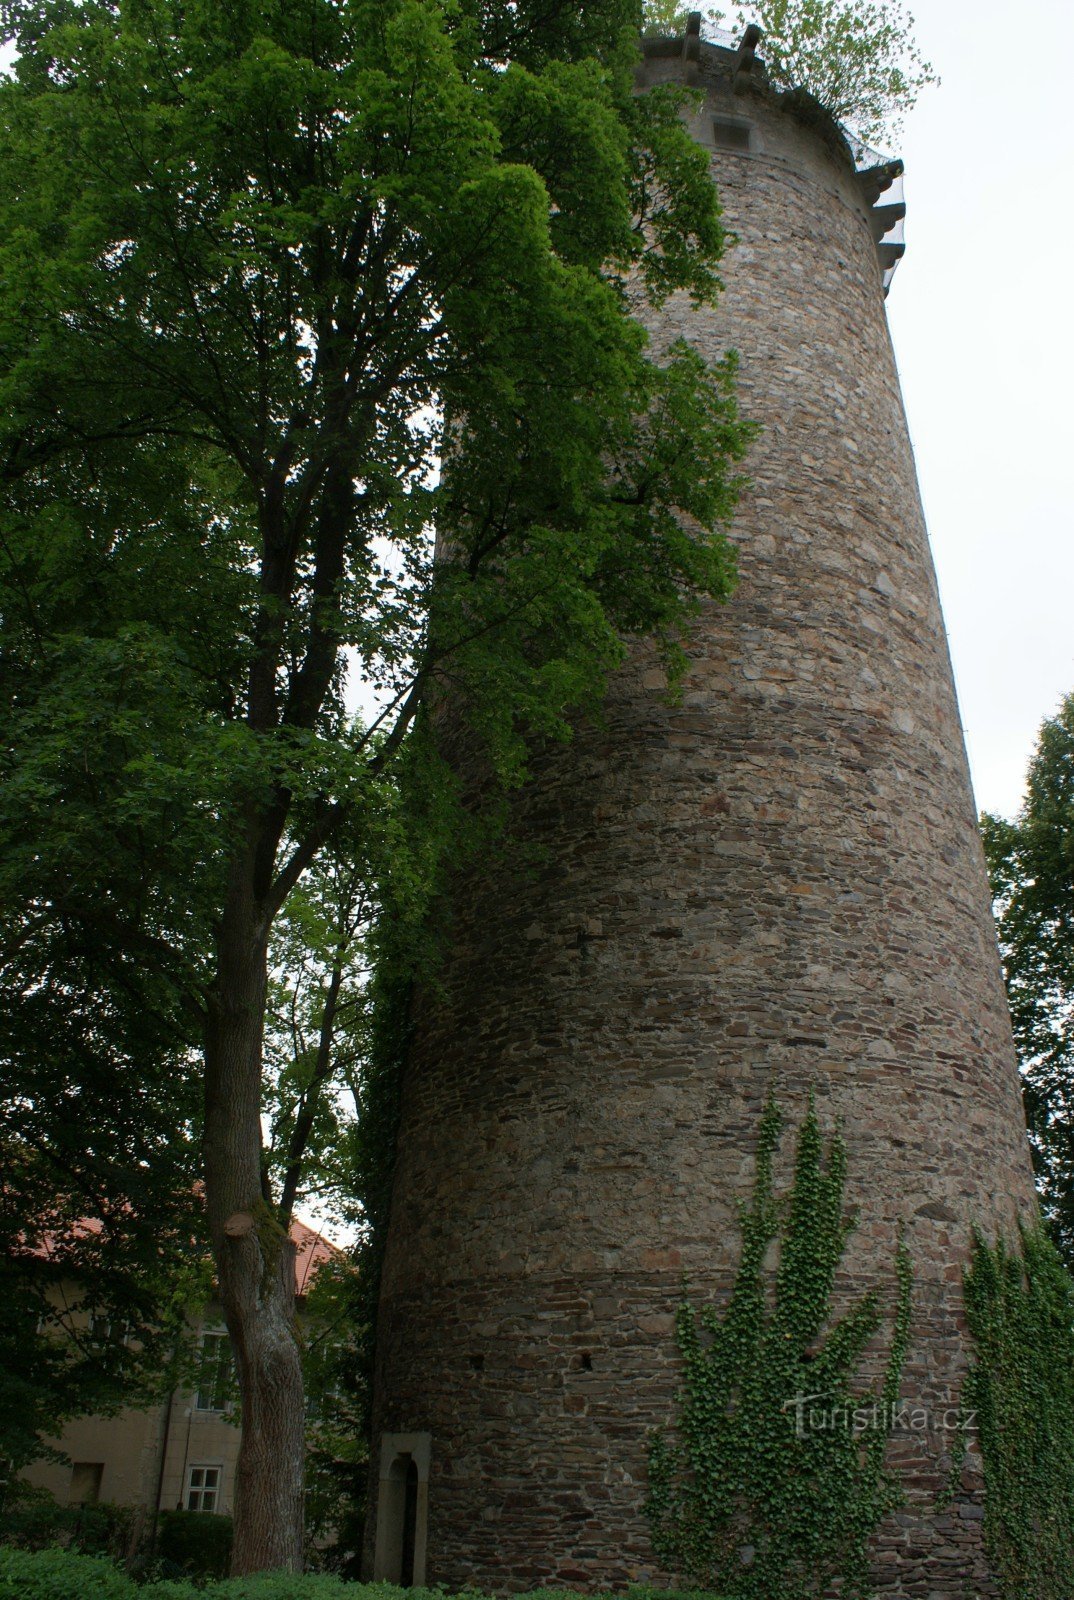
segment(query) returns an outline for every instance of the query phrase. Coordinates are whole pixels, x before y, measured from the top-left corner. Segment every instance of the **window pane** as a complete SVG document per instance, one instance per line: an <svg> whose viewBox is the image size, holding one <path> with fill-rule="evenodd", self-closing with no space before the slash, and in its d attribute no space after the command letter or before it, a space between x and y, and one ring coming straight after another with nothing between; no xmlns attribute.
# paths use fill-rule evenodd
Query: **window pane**
<svg viewBox="0 0 1074 1600"><path fill-rule="evenodd" d="M222 1468L218 1466L199 1465L188 1468L187 1509L191 1511L213 1512L217 1511L222 1472Z"/></svg>
<svg viewBox="0 0 1074 1600"><path fill-rule="evenodd" d="M198 1386L195 1401L196 1410L223 1411L227 1405L232 1368L230 1345L227 1334L219 1332L206 1332L201 1336Z"/></svg>

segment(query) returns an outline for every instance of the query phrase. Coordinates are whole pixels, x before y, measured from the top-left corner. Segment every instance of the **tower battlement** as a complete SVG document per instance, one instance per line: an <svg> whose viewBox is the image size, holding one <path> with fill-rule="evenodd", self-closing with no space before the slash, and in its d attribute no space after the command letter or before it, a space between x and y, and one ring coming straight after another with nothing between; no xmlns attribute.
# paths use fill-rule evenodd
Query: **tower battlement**
<svg viewBox="0 0 1074 1600"><path fill-rule="evenodd" d="M824 172L824 180L838 185L849 205L862 204L875 243L885 295L905 250L904 223L906 214L902 160L885 158L849 135L814 96L802 89L783 92L772 84L758 50L763 40L759 29L751 25L738 43L719 44L700 38L700 14L694 13L684 35L645 37L635 81L640 93L662 83L680 83L704 94L704 104L690 120L692 135L703 147L802 166L808 143L802 132L808 129L831 158L831 170Z"/></svg>

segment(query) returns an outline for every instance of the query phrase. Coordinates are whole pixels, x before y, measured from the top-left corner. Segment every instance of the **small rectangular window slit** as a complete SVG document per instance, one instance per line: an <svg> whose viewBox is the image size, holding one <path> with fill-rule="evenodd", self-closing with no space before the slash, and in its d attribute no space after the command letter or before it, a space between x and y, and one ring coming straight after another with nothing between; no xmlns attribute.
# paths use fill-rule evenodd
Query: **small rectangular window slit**
<svg viewBox="0 0 1074 1600"><path fill-rule="evenodd" d="M737 119L718 117L713 122L714 141L718 149L747 152L751 149L751 132L749 123Z"/></svg>

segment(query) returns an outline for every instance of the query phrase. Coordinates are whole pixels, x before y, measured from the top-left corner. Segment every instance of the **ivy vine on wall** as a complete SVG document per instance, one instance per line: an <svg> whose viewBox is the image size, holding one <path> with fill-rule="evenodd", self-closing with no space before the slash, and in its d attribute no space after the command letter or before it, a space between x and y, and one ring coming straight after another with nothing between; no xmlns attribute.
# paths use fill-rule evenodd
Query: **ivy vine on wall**
<svg viewBox="0 0 1074 1600"><path fill-rule="evenodd" d="M908 1250L900 1243L894 1256L892 1333L880 1389L866 1394L855 1378L864 1352L884 1323L878 1295L864 1294L838 1319L831 1313L834 1278L855 1220L844 1211L846 1149L838 1133L825 1145L812 1102L798 1136L793 1185L783 1200L773 1193L773 1165L783 1123L778 1108L770 1099L761 1120L754 1190L742 1216L741 1260L727 1306L697 1309L684 1297L675 1325L685 1370L677 1426L650 1441L648 1512L655 1552L666 1570L736 1600L801 1600L838 1581L845 1600L867 1595L867 1543L882 1517L901 1498L883 1464L891 1416L896 1403L909 1330L912 1278ZM779 1260L768 1265L774 1246Z"/></svg>
<svg viewBox="0 0 1074 1600"><path fill-rule="evenodd" d="M978 1233L965 1283L966 1312L977 1353L964 1389L965 1404L976 1410L985 1481L984 1535L989 1557L1004 1600L1069 1600L1074 1582L1074 1280L1051 1240L1040 1230L1025 1230L1013 1250L1001 1239L993 1247Z"/></svg>

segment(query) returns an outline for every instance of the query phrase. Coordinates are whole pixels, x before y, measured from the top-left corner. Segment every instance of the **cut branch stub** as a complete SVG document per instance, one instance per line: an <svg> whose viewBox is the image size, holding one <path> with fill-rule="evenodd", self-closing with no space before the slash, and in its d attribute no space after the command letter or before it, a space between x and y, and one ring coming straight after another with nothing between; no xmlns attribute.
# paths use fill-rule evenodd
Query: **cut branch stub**
<svg viewBox="0 0 1074 1600"><path fill-rule="evenodd" d="M247 1237L253 1230L255 1225L255 1219L249 1211L237 1211L229 1216L224 1223L223 1230L226 1237L230 1239L239 1239Z"/></svg>

